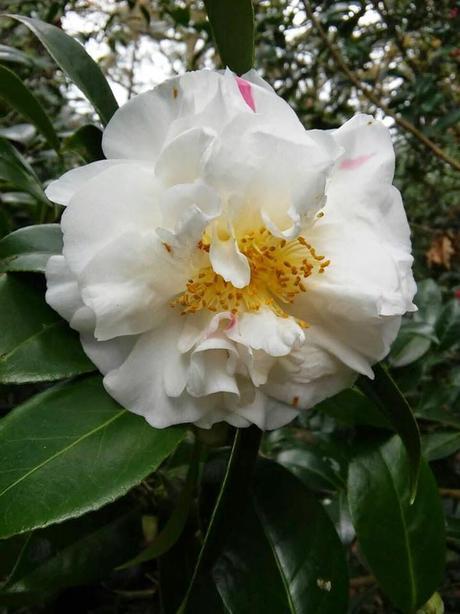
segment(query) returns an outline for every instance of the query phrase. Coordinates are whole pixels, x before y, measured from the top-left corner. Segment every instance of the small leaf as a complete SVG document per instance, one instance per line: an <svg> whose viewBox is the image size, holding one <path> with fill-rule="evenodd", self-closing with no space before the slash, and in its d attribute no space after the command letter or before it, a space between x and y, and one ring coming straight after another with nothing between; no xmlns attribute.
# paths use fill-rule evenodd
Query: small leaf
<svg viewBox="0 0 460 614"><path fill-rule="evenodd" d="M11 548L9 542L17 542L21 547L12 560L7 579L0 591L0 604L7 605L36 604L40 601L67 587L85 584L101 579L122 561L133 554L143 541L139 511L124 500L82 517L0 542L0 557L4 559L5 551Z"/></svg>
<svg viewBox="0 0 460 614"><path fill-rule="evenodd" d="M24 84L16 74L7 68L0 65L0 97L19 113L32 122L43 135L51 146L58 152L60 147L59 139L46 113L37 99Z"/></svg>
<svg viewBox="0 0 460 614"><path fill-rule="evenodd" d="M12 47L6 45L0 44L0 62L5 63L21 64L30 67L34 65L34 60L32 57L21 51Z"/></svg>
<svg viewBox="0 0 460 614"><path fill-rule="evenodd" d="M99 160L104 159L104 155L102 149L102 131L94 125L89 124L81 127L64 141L64 148L76 152L88 163Z"/></svg>
<svg viewBox="0 0 460 614"><path fill-rule="evenodd" d="M50 256L62 253L62 232L59 224L45 224L20 228L0 240L0 273L9 271L32 272L44 272L48 260Z"/></svg>
<svg viewBox="0 0 460 614"><path fill-rule="evenodd" d="M344 483L341 477L330 464L329 460L312 446L298 444L294 447L292 447L282 450L276 457L276 461L285 467L295 475L309 488L317 490L335 491L344 487Z"/></svg>
<svg viewBox="0 0 460 614"><path fill-rule="evenodd" d="M434 325L442 309L442 293L438 284L433 279L427 279L417 283L417 291L415 299L415 302L418 308L413 317L415 321L425 322L429 324Z"/></svg>
<svg viewBox="0 0 460 614"><path fill-rule="evenodd" d="M24 191L31 195L38 201L48 205L50 204L43 191L41 184L32 169L15 148L4 138L0 136L0 179L9 183L20 190Z"/></svg>
<svg viewBox="0 0 460 614"><path fill-rule="evenodd" d="M460 431L438 431L436 432L427 434L422 437L422 445L424 456L428 461L432 461L444 458L460 450Z"/></svg>
<svg viewBox="0 0 460 614"><path fill-rule="evenodd" d="M439 350L444 351L452 349L460 344L460 300L455 299L448 302L445 306L436 324L436 331L439 338Z"/></svg>
<svg viewBox="0 0 460 614"><path fill-rule="evenodd" d="M18 15L7 15L20 22L29 28L45 47L56 63L81 91L94 106L103 123L106 125L118 107L116 100L100 68L88 54L83 46L59 28L40 20Z"/></svg>
<svg viewBox="0 0 460 614"><path fill-rule="evenodd" d="M419 482L416 498L412 504L407 482L411 471L409 459L398 437L394 437L383 445L363 452L350 463L348 483L348 497L351 515L361 549L372 571L388 598L404 612L412 612L426 601L439 585L443 575L445 560L444 520L436 483L432 474L425 462L421 463Z"/></svg>
<svg viewBox="0 0 460 614"><path fill-rule="evenodd" d="M421 457L421 448L420 435L416 420L409 405L394 381L382 365L377 364L373 367L375 376L374 380L364 377L359 378L357 385L376 406L390 423L401 438L408 453L410 467L409 476L409 483L412 499L415 496Z"/></svg>
<svg viewBox="0 0 460 614"><path fill-rule="evenodd" d="M120 407L104 390L99 375L75 382L56 386L37 395L8 414L0 423L0 518L0 537L3 538L78 516L101 507L123 495L158 467L163 460L172 452L185 435L185 427L175 427L159 430L153 428L142 418Z"/></svg>
<svg viewBox="0 0 460 614"><path fill-rule="evenodd" d="M18 276L0 274L0 329L2 333L0 337L0 383L18 384L28 382L51 381L93 371L95 367L83 352L77 333L69 328L68 324L45 303L43 290L34 286Z"/></svg>
<svg viewBox="0 0 460 614"><path fill-rule="evenodd" d="M254 14L251 0L205 0L205 4L212 30L223 65L228 67L236 73L241 75L252 68L254 60Z"/></svg>

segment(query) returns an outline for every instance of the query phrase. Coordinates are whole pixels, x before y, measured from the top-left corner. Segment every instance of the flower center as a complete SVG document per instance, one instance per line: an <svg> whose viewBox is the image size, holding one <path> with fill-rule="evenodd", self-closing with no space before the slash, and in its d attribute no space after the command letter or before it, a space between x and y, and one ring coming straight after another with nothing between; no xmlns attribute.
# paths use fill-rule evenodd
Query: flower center
<svg viewBox="0 0 460 614"><path fill-rule="evenodd" d="M296 296L306 291L305 280L314 273L322 274L330 263L324 256L317 254L314 248L301 236L289 241L275 237L265 227L248 233L238 239L239 250L247 257L251 271L250 283L245 288L236 288L215 272L210 265L202 268L194 277L188 280L185 292L173 301L172 306L181 306L183 314L194 313L202 309L206 309L212 312L229 311L235 314L242 311L257 312L263 307L269 307L276 315L286 318L290 316L283 307L293 303ZM209 252L209 241L206 234L198 244L198 248L205 252ZM297 320L304 327L309 326L303 321Z"/></svg>

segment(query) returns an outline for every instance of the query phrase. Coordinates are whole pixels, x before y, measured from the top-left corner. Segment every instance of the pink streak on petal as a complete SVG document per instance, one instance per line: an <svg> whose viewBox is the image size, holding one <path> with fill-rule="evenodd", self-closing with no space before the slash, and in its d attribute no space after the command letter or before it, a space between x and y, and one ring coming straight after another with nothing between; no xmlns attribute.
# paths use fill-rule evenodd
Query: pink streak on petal
<svg viewBox="0 0 460 614"><path fill-rule="evenodd" d="M228 325L227 325L225 330L229 330L233 328L236 325L237 319L236 315L232 313L230 317Z"/></svg>
<svg viewBox="0 0 460 614"><path fill-rule="evenodd" d="M344 159L340 164L340 169L347 170L354 170L360 167L368 161L374 154L368 154L349 159Z"/></svg>
<svg viewBox="0 0 460 614"><path fill-rule="evenodd" d="M241 94L243 98L247 104L254 112L256 111L254 98L252 90L251 83L239 77L236 77L237 84Z"/></svg>

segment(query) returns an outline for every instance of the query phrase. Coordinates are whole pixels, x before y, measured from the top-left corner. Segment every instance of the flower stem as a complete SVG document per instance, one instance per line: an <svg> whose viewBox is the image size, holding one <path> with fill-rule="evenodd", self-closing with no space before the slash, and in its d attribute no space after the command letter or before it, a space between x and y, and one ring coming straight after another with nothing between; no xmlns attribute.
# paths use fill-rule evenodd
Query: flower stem
<svg viewBox="0 0 460 614"><path fill-rule="evenodd" d="M177 614L186 614L188 604L198 585L198 581L205 573L209 571L221 553L234 522L238 509L248 492L255 464L257 459L262 433L256 426L245 428L237 429L223 479L203 542L186 595L179 609Z"/></svg>

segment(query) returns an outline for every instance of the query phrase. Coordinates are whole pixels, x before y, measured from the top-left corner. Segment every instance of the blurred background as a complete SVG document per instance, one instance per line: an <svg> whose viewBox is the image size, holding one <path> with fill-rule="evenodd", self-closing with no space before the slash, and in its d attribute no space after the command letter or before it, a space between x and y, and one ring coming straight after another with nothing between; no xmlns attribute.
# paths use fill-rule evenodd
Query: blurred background
<svg viewBox="0 0 460 614"><path fill-rule="evenodd" d="M460 613L460 359L460 42L460 2L452 0L355 0L346 2L289 0L255 1L256 26L256 69L298 113L306 128L334 129L358 111L375 115L391 128L396 151L396 184L401 191L412 231L419 312L405 321L387 363L420 420L426 454L434 469L444 501L449 542L448 566L441 592L447 612ZM171 76L195 69L220 67L202 2L181 0L101 0L35 1L0 0L1 11L36 17L60 27L81 42L104 71L120 104ZM6 138L28 162L44 184L71 167L84 163L75 133L87 124L98 124L92 109L74 85L70 84L28 29L10 19L0 18L0 63L14 70L39 99L65 143L63 159L59 159L36 129L0 100L0 136ZM393 612L356 554L352 530L334 496L330 473L352 431L369 427L368 409L348 403L346 396L309 413L299 423L266 437L264 452L293 465L301 445L303 478L328 501L350 551L352 612ZM140 580L115 579L79 591L77 599L70 588L50 612L150 612L150 593L155 594L156 572L154 567ZM0 176L0 237L21 226L59 220L59 210L44 205ZM32 393L30 388L1 387L0 411L5 412Z"/></svg>

